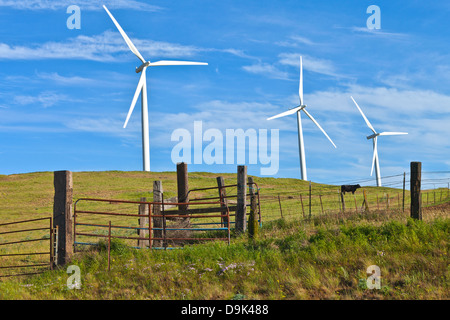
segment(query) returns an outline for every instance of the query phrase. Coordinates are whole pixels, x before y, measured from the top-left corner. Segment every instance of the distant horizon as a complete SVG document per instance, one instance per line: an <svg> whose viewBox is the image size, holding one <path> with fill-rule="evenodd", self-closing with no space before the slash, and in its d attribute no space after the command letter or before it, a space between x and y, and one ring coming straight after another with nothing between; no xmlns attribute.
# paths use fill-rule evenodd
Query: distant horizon
<svg viewBox="0 0 450 320"><path fill-rule="evenodd" d="M88 173L92 172L95 173L108 172L129 173L156 174L167 173L176 174L176 169L169 171L153 171L147 172L140 170L72 170L66 169L56 170L38 171L4 174L0 174L0 176L20 175L46 173L52 173L58 171L69 171L73 173ZM443 179L439 178L435 178L437 174L443 174L450 175L450 171L442 172L427 172L422 171L422 179L423 181L422 186L428 186L422 188L422 190L445 189L449 189L450 182L442 182ZM314 183L334 186L338 187L342 185L352 185L361 184L361 187L371 187L376 188L376 183L375 179L368 179L370 180L351 181L351 180L332 183L326 183L318 181L304 181L307 185L309 182ZM388 181L387 185L383 185L381 188L403 189L403 173L391 176L383 177L381 179L390 179L395 178L395 180ZM236 168L236 172L219 172L197 171L190 171L188 165L188 173L203 174L201 173L216 175L224 174L229 175L233 175L237 173L237 165ZM248 176L260 178L289 179L303 181L300 178L283 177L266 177L248 173ZM405 172L405 190L410 190L409 172ZM371 184L364 184L365 182Z"/></svg>

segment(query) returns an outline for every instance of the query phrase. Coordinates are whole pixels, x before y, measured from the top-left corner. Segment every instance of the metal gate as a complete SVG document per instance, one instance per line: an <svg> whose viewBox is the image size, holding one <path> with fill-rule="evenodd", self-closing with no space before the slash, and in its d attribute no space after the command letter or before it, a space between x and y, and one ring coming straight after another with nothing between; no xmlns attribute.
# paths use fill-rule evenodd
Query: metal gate
<svg viewBox="0 0 450 320"><path fill-rule="evenodd" d="M220 201L211 202L181 203L170 203L171 206L190 206L184 210L166 210L167 202L157 202L133 201L110 199L103 199L81 198L76 201L74 207L74 241L75 251L79 245L98 245L98 243L84 240L90 238L104 239L109 242L113 238L136 242L143 244L137 246L129 245L136 248L165 249L175 248L183 243L220 240L230 242L230 223L219 227L197 227L192 221L218 219L229 221L229 208L222 206ZM222 231L217 235L211 236L211 232ZM145 223L138 222L142 219L146 219ZM180 224L176 225L177 220Z"/></svg>
<svg viewBox="0 0 450 320"><path fill-rule="evenodd" d="M31 219L0 224L0 278L9 277L30 275L42 273L48 270L52 270L56 262L57 248L57 228L53 228L53 218L45 218ZM27 225L27 228L21 229L16 228L19 225ZM44 261L43 256L48 256ZM18 233L21 236L17 237ZM31 269L32 271L25 271Z"/></svg>

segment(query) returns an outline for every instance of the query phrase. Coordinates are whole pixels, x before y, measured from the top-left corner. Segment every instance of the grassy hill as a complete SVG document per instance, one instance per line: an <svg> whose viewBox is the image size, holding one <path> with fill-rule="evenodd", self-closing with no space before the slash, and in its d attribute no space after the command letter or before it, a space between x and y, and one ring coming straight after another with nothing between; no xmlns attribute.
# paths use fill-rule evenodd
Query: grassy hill
<svg viewBox="0 0 450 320"><path fill-rule="evenodd" d="M363 199L361 189L354 196L346 195L347 209L345 214L339 211L338 187L312 183L313 196L312 217L307 220L309 183L294 179L254 178L260 187L263 224L258 239L250 240L245 236L233 237L230 245L220 242L193 245L180 250L132 250L122 241L113 241L111 256L111 270L107 272L107 256L104 244L76 254L72 263L80 267L82 284L80 290L68 288L66 267L39 275L14 278L0 278L0 299L450 299L449 281L450 277L449 260L450 209L446 189L432 196L441 204L424 209L424 221L409 220L407 210L403 212L400 199L401 190L386 188L365 188L369 196L370 212L362 213L358 211ZM176 172L155 173L110 171L106 172L74 172L74 199L85 197L137 200L141 197L151 198L153 180L162 180L167 197L176 195ZM53 172L36 173L0 176L0 221L5 222L51 215L53 203ZM215 187L215 173L189 173L190 188ZM380 266L381 273L381 289L367 288L367 268L372 265ZM236 174L223 174L226 184L235 184ZM7 237L0 235L0 244Z"/></svg>

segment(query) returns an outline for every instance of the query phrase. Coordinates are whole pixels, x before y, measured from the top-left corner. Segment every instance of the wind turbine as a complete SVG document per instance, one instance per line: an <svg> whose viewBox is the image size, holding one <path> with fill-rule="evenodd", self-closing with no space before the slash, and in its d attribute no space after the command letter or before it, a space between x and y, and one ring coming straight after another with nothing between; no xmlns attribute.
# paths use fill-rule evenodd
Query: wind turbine
<svg viewBox="0 0 450 320"><path fill-rule="evenodd" d="M377 140L378 136L399 135L404 135L409 133L401 132L385 132L377 133L361 109L356 102L352 96L351 98L360 112L366 123L368 127L372 130L373 134L369 136L367 136L367 139L373 139L373 158L372 162L371 177L375 166L376 179L378 188L379 187L381 187L381 176L380 171L378 154L377 147Z"/></svg>
<svg viewBox="0 0 450 320"><path fill-rule="evenodd" d="M319 124L306 109L307 106L304 104L303 93L303 78L302 61L302 57L300 57L300 71L299 94L299 98L300 104L297 106L284 112L269 118L266 120L270 120L278 118L297 113L298 136L299 146L300 165L301 171L301 179L306 181L307 179L306 165L304 144L303 133L302 129L301 116L301 111L303 111L325 135L335 148L337 148L335 144Z"/></svg>
<svg viewBox="0 0 450 320"><path fill-rule="evenodd" d="M106 11L122 36L129 48L139 59L143 63L135 69L136 73L141 73L139 81L129 110L123 127L125 129L127 125L136 103L140 92L141 96L141 111L142 115L141 119L142 123L142 138L143 160L143 171L150 171L150 159L149 136L148 106L147 101L147 95L146 72L147 67L156 66L192 65L207 65L207 63L200 62L180 61L171 61L163 60L154 62L146 61L137 49L108 9L103 4L103 7Z"/></svg>

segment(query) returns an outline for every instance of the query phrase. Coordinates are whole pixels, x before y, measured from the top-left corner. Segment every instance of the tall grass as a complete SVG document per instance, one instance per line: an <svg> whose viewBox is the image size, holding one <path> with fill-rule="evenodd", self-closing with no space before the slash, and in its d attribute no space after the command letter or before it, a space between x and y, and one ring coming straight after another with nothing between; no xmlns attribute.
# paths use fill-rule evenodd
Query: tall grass
<svg viewBox="0 0 450 320"><path fill-rule="evenodd" d="M449 299L448 236L450 232L450 218L440 218L427 222L410 220L404 221L395 220L374 225L371 220L359 219L340 224L329 221L307 224L298 220L288 221L281 219L265 224L258 239L250 240L243 236L234 239L230 245L220 242L189 246L181 250L139 250L131 249L119 241L113 241L111 256L111 270L107 272L107 254L104 246L77 254L71 263L80 267L82 286L80 290L68 289L65 268L37 276L11 280L0 283L0 299L7 299L326 299ZM368 289L366 269L371 265L378 265L381 270L381 289Z"/></svg>

